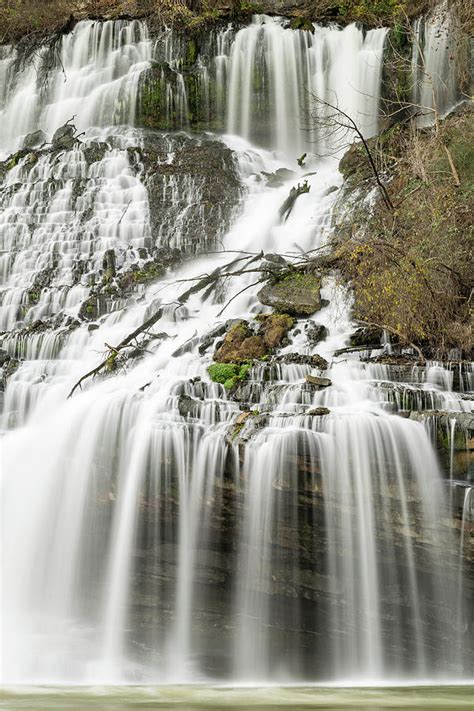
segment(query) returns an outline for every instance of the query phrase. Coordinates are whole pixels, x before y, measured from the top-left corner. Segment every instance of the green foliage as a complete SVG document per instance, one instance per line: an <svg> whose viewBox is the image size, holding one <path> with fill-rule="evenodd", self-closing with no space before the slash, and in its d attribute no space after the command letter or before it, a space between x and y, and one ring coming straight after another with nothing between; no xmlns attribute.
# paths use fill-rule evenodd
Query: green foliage
<svg viewBox="0 0 474 711"><path fill-rule="evenodd" d="M336 250L343 272L354 285L356 315L362 320L388 329L406 343L414 343L436 355L445 356L452 347L461 348L469 358L473 348L470 297L474 282L472 267L473 230L472 225L474 170L474 131L470 110L461 115L448 117L436 130L426 131L400 127L379 144L380 152L375 158L383 165L387 154L391 156L390 195L395 208L389 211L379 202L369 216L365 210L353 218L350 231L357 239L339 239Z"/></svg>
<svg viewBox="0 0 474 711"><path fill-rule="evenodd" d="M302 16L297 16L292 19L290 24L290 28L294 30L301 30L305 31L314 32L314 26L310 19Z"/></svg>
<svg viewBox="0 0 474 711"><path fill-rule="evenodd" d="M348 20L364 22L371 24L389 24L402 16L407 10L407 3L399 0L344 0L338 4L338 14Z"/></svg>
<svg viewBox="0 0 474 711"><path fill-rule="evenodd" d="M249 370L251 369L252 364L250 363L239 364L227 363L214 363L208 367L208 371L211 381L223 384L226 389L229 390L235 387L238 383L247 378Z"/></svg>

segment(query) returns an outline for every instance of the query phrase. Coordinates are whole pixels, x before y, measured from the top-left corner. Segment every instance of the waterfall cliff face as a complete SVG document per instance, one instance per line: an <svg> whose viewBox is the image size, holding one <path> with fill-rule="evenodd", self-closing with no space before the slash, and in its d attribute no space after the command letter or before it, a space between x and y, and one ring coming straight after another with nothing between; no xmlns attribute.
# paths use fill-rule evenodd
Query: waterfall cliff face
<svg viewBox="0 0 474 711"><path fill-rule="evenodd" d="M160 108L186 129L190 100L183 76L183 45L168 32L153 40L142 22L82 23L60 43L59 58L43 48L37 61L20 70L14 51L0 56L2 151L9 158L1 167L0 201L2 362L5 381L2 492L2 673L7 683L183 681L214 679L257 681L459 678L469 675L470 639L461 562L471 516L469 487L463 483L461 554L446 508L449 499L432 442L429 413L435 409L469 415L470 371L448 372L436 363L410 368L362 362L352 354L336 355L353 330L350 295L330 277L323 284L324 307L310 319L296 320L277 359L256 363L231 398L222 384L211 382L206 369L230 319L253 319L263 311L251 271L181 299L190 279L222 269L234 252L296 252L324 246L331 229L331 216L341 180L333 154L344 147L304 128L312 92L345 108L369 136L375 133L385 32L315 28L315 33L285 30L281 21L258 16L249 27L209 37L214 55L199 55L199 94L204 113L221 116L226 135L190 136L132 127L143 103L150 72L158 72L161 83ZM161 316L122 366L112 358L103 377L90 380L68 400L72 385L159 308ZM279 211L292 187L305 180L310 188L284 222ZM314 388L316 353L328 360L329 388ZM326 338L316 346L309 333L324 325ZM396 414L417 409L423 422ZM77 139L64 125L69 119L81 134ZM306 167L295 164L302 151L308 153Z"/></svg>

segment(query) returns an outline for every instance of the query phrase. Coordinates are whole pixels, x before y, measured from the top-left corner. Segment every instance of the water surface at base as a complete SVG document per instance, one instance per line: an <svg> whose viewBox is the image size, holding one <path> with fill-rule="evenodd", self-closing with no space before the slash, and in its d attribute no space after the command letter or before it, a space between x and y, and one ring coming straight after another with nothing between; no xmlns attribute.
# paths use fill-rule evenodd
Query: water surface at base
<svg viewBox="0 0 474 711"><path fill-rule="evenodd" d="M380 709L434 709L439 710L472 708L474 686L433 686L374 688L282 687L244 688L191 686L166 686L160 687L54 688L41 687L37 688L27 687L0 692L0 707L9 711L56 711L82 711L86 709L99 709L103 711L133 711L137 709L155 709L163 711L176 709L190 711L220 709L239 711L255 708L260 711L310 709L369 709L374 711Z"/></svg>

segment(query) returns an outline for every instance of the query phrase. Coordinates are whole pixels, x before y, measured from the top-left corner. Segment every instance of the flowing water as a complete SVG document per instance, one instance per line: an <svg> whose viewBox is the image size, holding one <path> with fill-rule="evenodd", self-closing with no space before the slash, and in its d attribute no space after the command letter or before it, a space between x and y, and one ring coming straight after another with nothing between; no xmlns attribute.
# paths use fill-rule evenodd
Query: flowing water
<svg viewBox="0 0 474 711"><path fill-rule="evenodd" d="M27 691L12 690L0 695L0 702L11 711L54 711L58 710L77 711L96 708L102 711L134 711L142 709L156 709L160 711L171 711L178 709L189 711L211 711L215 709L227 709L231 711L244 711L255 708L261 711L288 711L310 709L330 709L337 711L352 709L379 711L386 709L405 709L409 711L447 711L453 709L467 709L472 707L472 687L416 687L368 688L280 687L272 688L178 687L145 688L129 687L82 689L51 689L44 687Z"/></svg>
<svg viewBox="0 0 474 711"><path fill-rule="evenodd" d="M243 274L181 301L190 279L222 269L239 251L292 254L325 246L341 184L336 155L346 141L304 131L312 93L331 98L359 121L367 137L376 133L385 30L317 29L314 34L283 29L282 21L260 16L239 32L228 29L208 40L217 52L200 60L200 91L225 115L226 134L191 138L134 128L142 78L151 67L174 75L166 87L166 108L184 128L189 99L179 61L180 43L170 33L151 39L143 22L83 23L61 41L60 56L51 69L48 49L20 71L16 52L3 52L0 64L4 156L19 148L27 132L42 129L45 142L70 118L82 135L74 146L37 153L25 151L5 175L0 194L2 348L19 361L4 391L2 503L2 678L6 684L58 684L185 683L222 679L261 684L335 679L367 684L388 679L467 679L472 673L472 643L458 536L451 522L442 470L433 446L430 421L396 416L401 410L468 412L470 370L447 370L435 362L410 369L360 361L358 354L337 355L353 330L350 294L332 278L325 278L322 294L327 303L311 322L327 328L327 338L315 347L307 338L308 322L298 320L281 355L300 354L253 367L234 400L206 373L225 321L266 313L256 298L255 274ZM177 171L187 151L217 151L236 187L236 201L227 212L214 212L205 178ZM138 357L108 377L91 379L67 398L76 381L100 362L109 345L117 344L160 308L161 314ZM171 248L191 258L168 269L158 280L126 290L96 291ZM185 700L159 702L200 709L224 703L243 708L242 692ZM329 360L330 387L317 391L306 382L315 352ZM159 219L143 162L151 149L161 175ZM284 222L279 211L291 188L305 179L310 188ZM308 705L305 691L282 698L254 698L259 707ZM29 708L80 707L87 697L39 698ZM124 699L103 701L132 709L149 702L126 691ZM346 703L343 691L330 691L326 708ZM472 515L466 504L462 510L463 547ZM274 188L266 178L282 167L288 170ZM24 708L29 699L12 695L9 708ZM464 704L464 691L452 691L453 703ZM252 413L236 430L236 420L242 410ZM301 152L309 153L303 167L295 162ZM430 704L428 691L413 707ZM352 700L363 707L365 691Z"/></svg>

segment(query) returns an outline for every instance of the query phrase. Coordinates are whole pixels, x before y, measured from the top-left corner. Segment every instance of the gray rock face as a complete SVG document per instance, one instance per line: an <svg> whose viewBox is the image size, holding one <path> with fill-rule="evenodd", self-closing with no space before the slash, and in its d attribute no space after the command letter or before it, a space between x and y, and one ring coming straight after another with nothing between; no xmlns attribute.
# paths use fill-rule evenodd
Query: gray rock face
<svg viewBox="0 0 474 711"><path fill-rule="evenodd" d="M77 140L75 137L76 130L74 126L69 124L65 124L57 129L54 134L52 140L53 148L56 150L61 149L68 150L72 149Z"/></svg>
<svg viewBox="0 0 474 711"><path fill-rule="evenodd" d="M329 333L327 328L321 324L317 324L309 320L305 327L305 331L307 339L310 345L313 346L326 339Z"/></svg>
<svg viewBox="0 0 474 711"><path fill-rule="evenodd" d="M320 295L320 277L307 273L295 272L290 274L283 279L273 283L268 284L261 289L258 294L258 298L262 304L273 307L278 311L292 315L301 316L308 316L320 309L322 305Z"/></svg>
<svg viewBox="0 0 474 711"><path fill-rule="evenodd" d="M48 142L48 137L42 130L38 130L31 133L27 134L23 142L23 148L27 149L30 148L37 148Z"/></svg>
<svg viewBox="0 0 474 711"><path fill-rule="evenodd" d="M328 378L316 376L310 374L305 376L305 379L308 384L315 386L319 388L323 388L328 387L332 385L332 381Z"/></svg>
<svg viewBox="0 0 474 711"><path fill-rule="evenodd" d="M3 367L5 363L9 361L10 360L10 356L4 349L0 348L0 367Z"/></svg>
<svg viewBox="0 0 474 711"><path fill-rule="evenodd" d="M351 346L377 346L382 342L383 330L376 326L364 326L359 328L351 335L350 340Z"/></svg>
<svg viewBox="0 0 474 711"><path fill-rule="evenodd" d="M186 254L193 254L215 246L229 225L234 210L240 199L241 191L231 150L218 141L193 139L180 134L171 138L149 131L144 135L144 148L130 151L131 156L136 160L138 169L143 171L143 179L148 191L152 237L162 248L175 248ZM172 152L172 160L167 159Z"/></svg>

